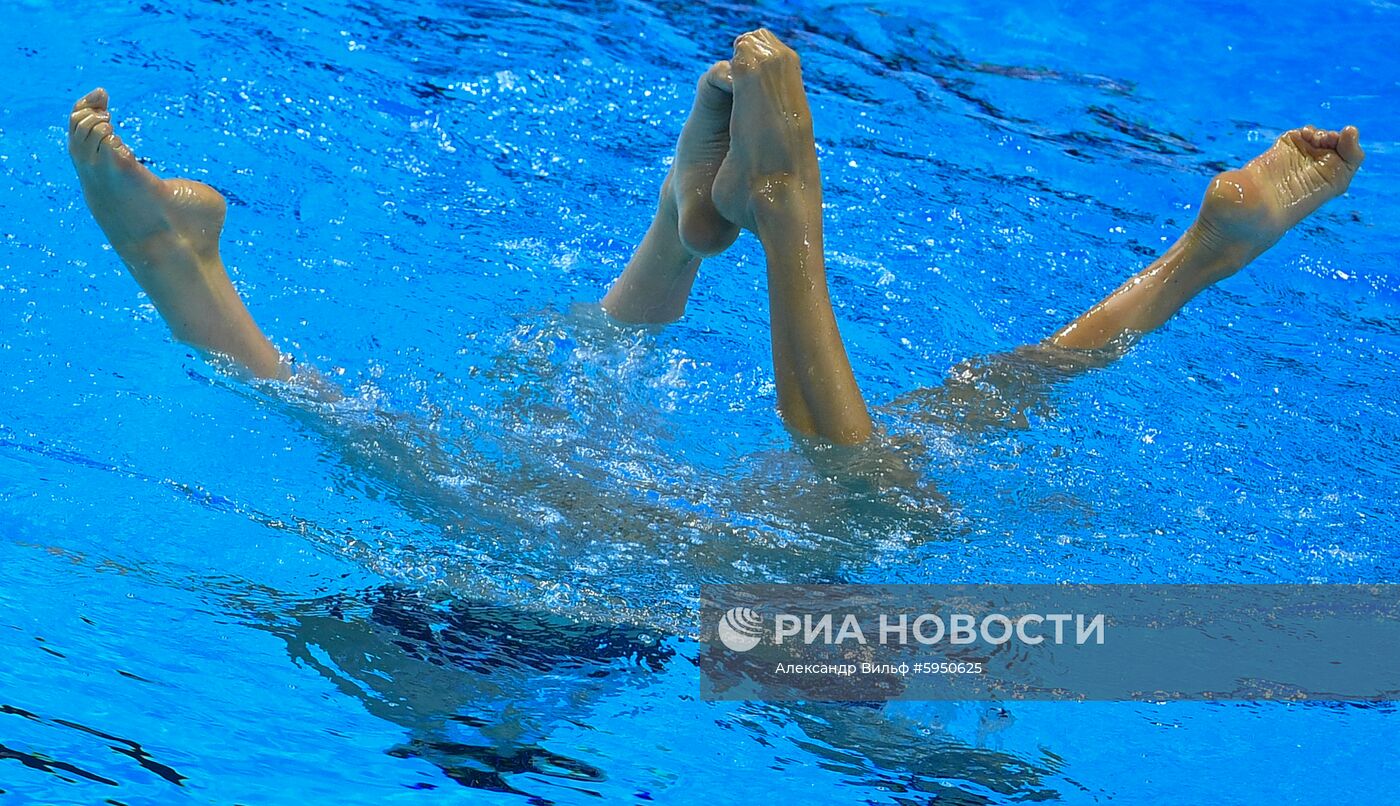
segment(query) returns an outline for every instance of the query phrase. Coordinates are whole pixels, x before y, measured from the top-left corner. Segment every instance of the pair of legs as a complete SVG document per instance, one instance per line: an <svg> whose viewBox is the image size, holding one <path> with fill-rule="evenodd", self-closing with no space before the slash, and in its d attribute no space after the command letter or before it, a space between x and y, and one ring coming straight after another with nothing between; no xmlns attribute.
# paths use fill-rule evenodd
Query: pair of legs
<svg viewBox="0 0 1400 806"><path fill-rule="evenodd" d="M602 305L616 318L638 322L668 321L681 315L701 259L733 242L733 225L755 232L765 248L778 408L794 429L838 442L860 442L870 435L870 420L844 351L828 296L822 250L821 188L810 119L797 55L766 30L740 36L731 62L716 64L702 80L651 230ZM1346 189L1364 158L1355 126L1336 132L1307 127L1286 132L1271 148L1242 168L1221 173L1210 183L1196 221L1162 256L1036 348L1022 348L1026 354L1098 350L1128 335L1156 330L1203 289L1233 274L1277 242L1286 231ZM1093 360L1070 362L1089 367Z"/></svg>
<svg viewBox="0 0 1400 806"><path fill-rule="evenodd" d="M860 443L871 434L871 419L847 358L829 298L824 265L820 175L798 56L769 32L761 30L738 37L731 61L716 63L701 79L652 223L627 268L603 299L603 308L620 321L656 323L675 320L683 311L702 259L725 250L744 229L757 234L766 254L773 356L779 411L793 429L840 443ZM140 164L112 128L106 92L98 88L77 102L70 117L68 146L88 204L104 233L179 340L226 357L258 378L288 379L291 367L254 322L229 279L217 246L226 208L222 196L205 184L183 179L162 180ZM1364 157L1354 126L1335 133L1307 127L1286 132L1270 149L1238 170L1223 172L1211 182L1196 221L1162 256L1047 340L1046 345L1063 350L1093 350L1129 334L1155 330L1203 289L1241 269L1322 204L1345 191Z"/></svg>

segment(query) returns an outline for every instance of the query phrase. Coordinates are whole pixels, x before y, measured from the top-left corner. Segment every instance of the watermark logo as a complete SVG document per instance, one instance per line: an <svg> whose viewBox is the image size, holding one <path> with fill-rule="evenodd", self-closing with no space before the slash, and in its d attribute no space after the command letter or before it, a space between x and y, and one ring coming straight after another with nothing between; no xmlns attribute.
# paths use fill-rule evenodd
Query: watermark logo
<svg viewBox="0 0 1400 806"><path fill-rule="evenodd" d="M893 700L1163 700L1400 701L1400 585L787 585L701 586L701 624L709 627L700 656L702 695L709 699L870 701Z"/></svg>
<svg viewBox="0 0 1400 806"><path fill-rule="evenodd" d="M722 644L730 650L738 652L746 652L757 646L764 634L761 616L750 608L744 607L733 607L724 613L717 626L717 634Z"/></svg>

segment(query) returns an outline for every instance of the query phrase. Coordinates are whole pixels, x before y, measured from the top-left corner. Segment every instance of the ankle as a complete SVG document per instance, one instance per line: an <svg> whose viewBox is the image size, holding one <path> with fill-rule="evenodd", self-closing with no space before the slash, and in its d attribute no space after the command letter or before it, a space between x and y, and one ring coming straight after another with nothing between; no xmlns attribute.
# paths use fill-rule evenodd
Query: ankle
<svg viewBox="0 0 1400 806"><path fill-rule="evenodd" d="M664 189L652 222L622 273L605 294L601 302L604 311L617 320L632 323L662 323L675 320L682 315L701 259L691 253L681 241L677 208L668 183Z"/></svg>
<svg viewBox="0 0 1400 806"><path fill-rule="evenodd" d="M1263 250L1257 248L1257 244L1230 235L1206 218L1198 218L1171 249L1180 256L1176 264L1176 274L1183 279L1188 279L1201 290L1238 272Z"/></svg>
<svg viewBox="0 0 1400 806"><path fill-rule="evenodd" d="M774 174L759 177L753 180L749 197L749 205L755 228L762 239L767 231L802 226L814 220L820 225L822 210L822 196L819 176L814 180L801 175L785 174Z"/></svg>

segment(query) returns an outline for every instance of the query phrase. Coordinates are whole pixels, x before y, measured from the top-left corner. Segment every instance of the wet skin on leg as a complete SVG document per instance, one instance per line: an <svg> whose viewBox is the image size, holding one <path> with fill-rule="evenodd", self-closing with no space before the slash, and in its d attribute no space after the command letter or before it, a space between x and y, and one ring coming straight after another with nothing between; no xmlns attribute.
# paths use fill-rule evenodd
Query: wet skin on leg
<svg viewBox="0 0 1400 806"><path fill-rule="evenodd" d="M702 258L720 253L735 241L740 230L717 212L710 197L715 175L730 147L729 127L731 110L730 65L726 60L713 65L699 80L692 109L678 140L673 165L662 186L656 214L644 238L626 268L602 300L603 309L616 320L632 323L666 323L681 317Z"/></svg>
<svg viewBox="0 0 1400 806"><path fill-rule="evenodd" d="M1309 126L1284 133L1271 148L1239 169L1218 174L1208 188L1196 221L1167 252L1094 307L1053 335L1047 343L1055 347L1081 349L1102 347L1128 333L1144 333L1158 328L1202 290L1235 273L1280 240L1287 231L1331 199L1343 194L1365 158L1355 126L1329 132Z"/></svg>
<svg viewBox="0 0 1400 806"><path fill-rule="evenodd" d="M765 30L739 37L733 63L719 62L703 76L651 229L626 271L604 300L604 308L620 320L665 322L681 315L701 257L726 249L741 226L757 233L767 252L774 359L780 412L794 429L844 443L862 442L870 433L870 418L853 376L830 305L822 253L821 187L797 55ZM94 218L178 339L232 359L257 377L287 379L288 364L256 325L229 280L217 247L226 206L219 193L203 183L180 179L162 180L140 164L112 128L106 92L97 89L77 101L70 117L68 148ZM1309 127L1287 132L1271 149L1242 168L1220 174L1208 190L1198 220L1167 253L1042 345L1021 350L1030 357L1103 347L1125 335L1157 329L1202 289L1238 271L1319 206L1344 192L1364 158L1354 126L1334 133Z"/></svg>
<svg viewBox="0 0 1400 806"><path fill-rule="evenodd" d="M184 179L161 179L140 163L114 131L105 90L98 88L77 101L69 118L68 148L90 211L116 251L178 339L210 352L226 356L258 378L289 378L289 365L254 322L231 282L219 252L218 242L227 206L222 196L206 184Z"/></svg>
<svg viewBox="0 0 1400 806"><path fill-rule="evenodd" d="M863 442L871 432L870 418L852 374L831 309L822 254L820 179L797 56L767 31L758 31L736 39L734 61L717 63L700 79L693 108L678 141L674 165L665 182L652 225L626 268L601 302L604 310L621 322L668 323L682 314L702 258L721 252L735 241L741 226L758 234L767 254L775 369L780 413L793 429L843 443ZM739 85L744 87L742 102L733 97Z"/></svg>
<svg viewBox="0 0 1400 806"><path fill-rule="evenodd" d="M713 200L721 216L758 235L766 253L772 347L779 412L792 429L839 443L852 444L866 440L873 431L870 416L852 371L831 306L824 261L821 180L798 55L765 29L739 36L731 63L734 92L729 151L714 179Z"/></svg>
<svg viewBox="0 0 1400 806"><path fill-rule="evenodd" d="M759 235L768 257L775 371L778 379L780 411L794 428L839 442L858 442L869 434L868 420L831 312L821 253L821 189L797 57L767 30L740 36L732 63L734 98L730 154L716 176L713 197L720 214ZM1277 242L1292 227L1345 190L1365 158L1355 126L1331 132L1310 126L1286 132L1270 149L1241 168L1219 174L1208 189L1196 222L1169 250L1112 294L1042 343L1023 347L1006 357L1025 370L1009 377L1024 377L1043 366L1046 381L1109 364L1120 352L1102 349L1161 326L1200 291L1234 274ZM969 406L976 403L965 394L952 396Z"/></svg>
<svg viewBox="0 0 1400 806"><path fill-rule="evenodd" d="M1241 168L1218 174L1209 185L1196 222L1159 258L1043 343L1023 346L1011 352L962 362L951 370L941 386L909 393L896 403L915 405L933 419L973 429L991 426L1027 427L1029 411L1042 405L1051 384L1109 364L1124 354L1138 335L1159 328L1204 288L1234 274L1277 242L1290 229L1328 201L1344 193L1365 158L1355 126L1329 132L1309 126L1284 133L1271 148Z"/></svg>

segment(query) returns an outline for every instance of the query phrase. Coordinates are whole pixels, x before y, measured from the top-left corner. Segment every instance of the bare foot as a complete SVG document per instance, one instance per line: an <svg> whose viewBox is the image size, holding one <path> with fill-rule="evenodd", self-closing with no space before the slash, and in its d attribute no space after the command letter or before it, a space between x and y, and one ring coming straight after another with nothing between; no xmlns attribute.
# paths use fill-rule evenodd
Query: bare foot
<svg viewBox="0 0 1400 806"><path fill-rule="evenodd" d="M136 271L151 263L152 252L187 251L193 256L215 256L227 206L222 196L206 184L184 179L161 180L142 165L116 133L111 123L106 90L98 88L77 101L70 116L68 147L88 204L96 220L120 256Z"/></svg>
<svg viewBox="0 0 1400 806"><path fill-rule="evenodd" d="M765 28L738 36L731 65L734 89L735 106L731 122L731 149L715 179L713 193L717 210L728 219L751 231L756 228L754 202L777 202L779 193L791 202L793 191L820 204L820 175L816 157L811 116L805 94L798 55Z"/></svg>
<svg viewBox="0 0 1400 806"><path fill-rule="evenodd" d="M663 196L672 196L677 206L679 235L686 249L697 256L710 256L722 252L736 240L740 229L722 217L713 204L711 190L715 176L728 152L730 145L729 127L732 102L732 93L729 61L722 61L713 65L699 80L693 106L678 140L673 166L663 188Z"/></svg>
<svg viewBox="0 0 1400 806"><path fill-rule="evenodd" d="M1366 156L1360 146L1358 130L1351 125L1338 132L1306 127L1285 132L1268 150L1239 169L1218 174L1205 195L1197 225L1200 235L1209 247L1239 254L1242 266L1277 242L1288 230L1330 200L1344 192Z"/></svg>
<svg viewBox="0 0 1400 806"><path fill-rule="evenodd" d="M178 339L231 358L260 377L287 377L280 355L255 325L229 279L219 255L218 242L227 206L222 196L207 184L185 179L162 180L141 164L114 131L110 117L107 92L99 87L78 100L70 114L68 148L90 210L108 239Z"/></svg>
<svg viewBox="0 0 1400 806"><path fill-rule="evenodd" d="M729 62L721 61L710 67L698 82L695 100L677 143L673 163L663 183L652 222L623 272L606 293L600 304L609 315L621 322L658 324L673 321L683 314L702 259L723 251L737 239L739 228L720 214L713 203L711 187L731 144L729 131L732 103Z"/></svg>
<svg viewBox="0 0 1400 806"><path fill-rule="evenodd" d="M1234 274L1278 241L1288 230L1327 202L1345 191L1364 158L1355 126L1338 132L1322 131L1311 126L1286 132L1270 149L1243 167L1218 174L1207 191L1196 222L1166 252L1107 297L1050 337L1050 346L1075 350L1094 350L1109 347L1161 327L1203 289Z"/></svg>
<svg viewBox="0 0 1400 806"><path fill-rule="evenodd" d="M824 259L821 183L810 115L797 54L769 31L760 29L737 37L731 62L733 101L730 150L714 180L713 197L717 210L727 219L754 232L762 243L767 264L771 340L778 409L788 425L795 430L847 445L862 442L872 434L872 423L844 348L829 295Z"/></svg>

